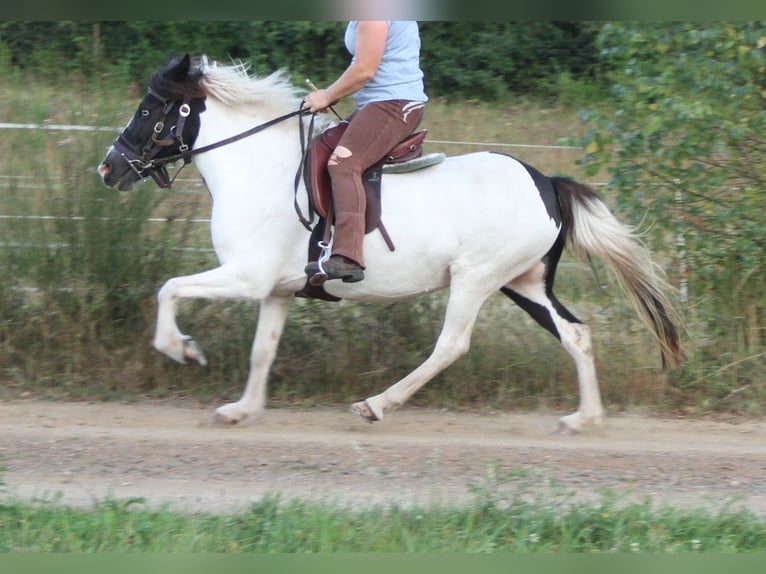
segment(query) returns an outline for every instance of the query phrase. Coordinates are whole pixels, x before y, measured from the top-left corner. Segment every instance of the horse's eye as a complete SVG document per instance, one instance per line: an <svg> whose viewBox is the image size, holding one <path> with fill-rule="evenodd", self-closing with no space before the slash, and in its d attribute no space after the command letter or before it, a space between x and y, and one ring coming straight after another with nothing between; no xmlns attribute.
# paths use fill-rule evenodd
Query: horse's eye
<svg viewBox="0 0 766 574"><path fill-rule="evenodd" d="M141 113L141 116L145 118L149 116L150 113L148 109L142 109L140 113Z"/></svg>

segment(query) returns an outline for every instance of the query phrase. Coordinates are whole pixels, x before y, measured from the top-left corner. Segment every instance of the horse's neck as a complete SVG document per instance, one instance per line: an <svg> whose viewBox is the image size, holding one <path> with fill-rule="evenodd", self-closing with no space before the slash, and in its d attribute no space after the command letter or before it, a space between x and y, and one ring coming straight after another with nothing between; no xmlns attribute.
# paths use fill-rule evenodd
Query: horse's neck
<svg viewBox="0 0 766 574"><path fill-rule="evenodd" d="M301 156L298 119L290 118L236 142L197 156L196 164L209 189L214 201L236 197L239 202L243 198L255 199L262 208L277 209L281 206L293 210L293 199L294 183ZM200 129L195 147L212 144L273 119L273 112L266 111L252 115L226 106L213 100L208 103L206 111L201 116ZM301 180L298 193L299 201L303 201L305 193Z"/></svg>

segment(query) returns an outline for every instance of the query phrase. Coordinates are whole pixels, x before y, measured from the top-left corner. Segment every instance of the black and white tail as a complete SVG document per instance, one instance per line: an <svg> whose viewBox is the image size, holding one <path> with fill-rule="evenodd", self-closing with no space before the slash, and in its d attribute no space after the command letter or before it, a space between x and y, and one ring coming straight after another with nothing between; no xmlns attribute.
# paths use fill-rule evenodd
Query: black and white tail
<svg viewBox="0 0 766 574"><path fill-rule="evenodd" d="M638 238L635 229L620 222L592 189L587 186L564 177L550 177L558 196L562 213L562 231L567 245L577 254L595 256L614 272L633 306L660 346L663 368L671 368L680 365L684 360L676 325L680 325L680 318L671 301L674 288L665 281L661 268L652 260L651 254Z"/></svg>

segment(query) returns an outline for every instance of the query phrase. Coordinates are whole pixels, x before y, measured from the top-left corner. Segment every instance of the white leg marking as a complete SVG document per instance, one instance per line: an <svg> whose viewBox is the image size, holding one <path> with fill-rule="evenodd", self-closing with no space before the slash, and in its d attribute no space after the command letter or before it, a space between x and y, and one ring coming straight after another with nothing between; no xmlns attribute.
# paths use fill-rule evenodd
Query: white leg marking
<svg viewBox="0 0 766 574"><path fill-rule="evenodd" d="M589 427L598 427L603 425L605 416L597 379L593 354L590 328L583 324L571 323L562 320L556 322L561 335L563 345L575 362L580 396L580 403L578 411L560 419L558 432L562 434L578 433Z"/></svg>
<svg viewBox="0 0 766 574"><path fill-rule="evenodd" d="M604 421L604 412L597 379L593 354L590 328L584 324L570 322L559 315L545 291L544 277L545 265L540 263L510 283L509 287L529 300L546 308L550 315L559 334L562 345L575 362L580 396L580 403L577 411L560 419L557 431L562 434L571 434L581 432L589 426L601 426Z"/></svg>

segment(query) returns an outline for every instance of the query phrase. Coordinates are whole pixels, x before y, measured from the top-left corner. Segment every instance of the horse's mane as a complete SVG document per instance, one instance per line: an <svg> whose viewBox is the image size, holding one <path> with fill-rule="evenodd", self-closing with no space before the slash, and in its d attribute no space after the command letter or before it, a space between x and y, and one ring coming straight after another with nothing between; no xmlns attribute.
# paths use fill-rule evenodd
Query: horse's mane
<svg viewBox="0 0 766 574"><path fill-rule="evenodd" d="M202 56L194 69L197 71L199 84L205 95L233 107L256 105L265 106L277 114L282 114L297 110L305 92L291 83L289 74L283 68L263 77L254 77L249 74L250 65L245 62L235 62L229 65L225 65Z"/></svg>

